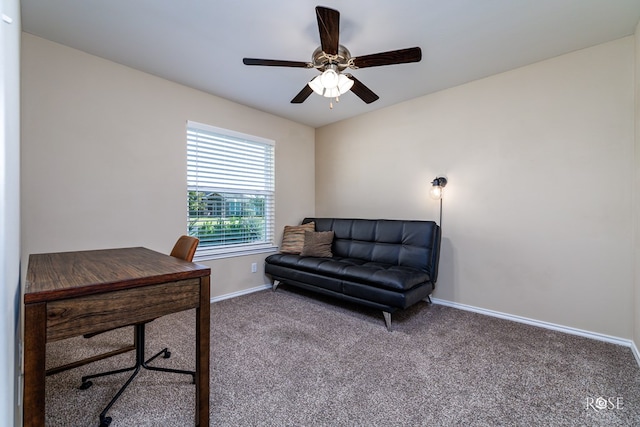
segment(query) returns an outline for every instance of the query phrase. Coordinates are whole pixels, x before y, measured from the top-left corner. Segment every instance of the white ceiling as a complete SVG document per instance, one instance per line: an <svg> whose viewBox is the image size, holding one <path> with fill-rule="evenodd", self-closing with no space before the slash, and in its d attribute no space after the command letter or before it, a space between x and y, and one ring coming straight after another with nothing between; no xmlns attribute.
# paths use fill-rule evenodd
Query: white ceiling
<svg viewBox="0 0 640 427"><path fill-rule="evenodd" d="M322 2L299 0L22 0L22 26L24 31L221 97L315 127L321 126L410 99L545 59L633 34L640 17L640 0L395 0L327 0ZM330 111L328 99L313 94L302 104L291 104L290 100L318 73L314 69L243 66L242 57L307 61L320 42L314 8L317 4L337 9L341 13L340 41L355 57L384 51L420 46L423 54L422 62L352 70L352 74L381 97L369 106L349 91Z"/></svg>

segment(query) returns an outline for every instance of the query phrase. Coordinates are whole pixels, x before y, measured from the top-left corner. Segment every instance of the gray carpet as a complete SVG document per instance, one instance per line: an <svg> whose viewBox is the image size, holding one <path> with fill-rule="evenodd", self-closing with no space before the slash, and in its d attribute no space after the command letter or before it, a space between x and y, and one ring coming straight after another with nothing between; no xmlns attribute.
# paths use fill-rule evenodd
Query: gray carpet
<svg viewBox="0 0 640 427"><path fill-rule="evenodd" d="M394 316L394 332L387 332L380 312L303 293L284 286L276 292L264 291L212 304L211 425L224 426L640 426L640 370L629 348L623 347L437 305L422 303ZM194 419L194 387L187 376L143 371L108 414L114 418L111 426L190 426ZM47 378L47 426L98 426L98 413L125 380L127 373L96 380L90 390L77 390L81 375L132 364L134 354L129 353ZM156 364L192 370L194 363L194 310L157 319L147 327L147 350L149 354L167 344L173 352L171 359L159 359ZM116 331L88 340L78 338L47 344L48 367L131 341L131 331Z"/></svg>

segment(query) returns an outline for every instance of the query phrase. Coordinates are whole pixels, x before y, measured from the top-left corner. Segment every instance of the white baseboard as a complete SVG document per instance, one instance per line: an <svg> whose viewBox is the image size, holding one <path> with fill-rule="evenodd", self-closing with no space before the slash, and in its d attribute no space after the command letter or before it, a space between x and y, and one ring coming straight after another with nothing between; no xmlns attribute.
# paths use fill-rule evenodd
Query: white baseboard
<svg viewBox="0 0 640 427"><path fill-rule="evenodd" d="M630 346L632 351L639 366L640 366L640 353L635 343L636 342L631 341L631 346Z"/></svg>
<svg viewBox="0 0 640 427"><path fill-rule="evenodd" d="M212 297L210 301L213 303L224 300L252 293L272 288L272 284L265 284L256 287L227 294L221 295L216 297Z"/></svg>
<svg viewBox="0 0 640 427"><path fill-rule="evenodd" d="M542 321L504 313L468 305L435 298L431 298L433 303L459 309L508 320L557 331L619 345L625 346L630 348L639 366L640 366L640 353L634 342L630 340L575 328L564 326Z"/></svg>

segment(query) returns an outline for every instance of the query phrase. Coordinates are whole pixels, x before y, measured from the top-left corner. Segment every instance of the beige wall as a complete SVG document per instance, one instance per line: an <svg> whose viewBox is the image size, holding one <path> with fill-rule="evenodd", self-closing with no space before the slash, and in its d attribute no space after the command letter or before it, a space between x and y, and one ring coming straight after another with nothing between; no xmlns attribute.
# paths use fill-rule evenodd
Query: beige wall
<svg viewBox="0 0 640 427"><path fill-rule="evenodd" d="M23 272L29 253L130 246L144 246L167 253L178 236L186 232L186 121L191 120L275 140L276 144L276 231L314 212L314 129L176 84L28 34L22 33L22 239ZM267 283L262 266L265 254L201 262L212 267L212 297L244 290ZM260 267L258 273L251 274L251 262L257 262Z"/></svg>
<svg viewBox="0 0 640 427"><path fill-rule="evenodd" d="M21 32L20 5L18 0L0 0L0 11L13 22L0 21L0 285L0 346L3 350L0 354L0 418L5 426L21 426L21 413L17 402L21 400L19 382L21 359L19 343L20 339L19 316L21 304L20 291L20 172L19 164L20 154L20 67L20 36Z"/></svg>
<svg viewBox="0 0 640 427"><path fill-rule="evenodd" d="M438 204L426 196L432 179L442 173L450 179L445 193L440 277L434 297L445 300L626 339L633 337L634 309L632 211L634 160L633 37L628 37L406 102L316 130L316 216L381 218L437 219Z"/></svg>

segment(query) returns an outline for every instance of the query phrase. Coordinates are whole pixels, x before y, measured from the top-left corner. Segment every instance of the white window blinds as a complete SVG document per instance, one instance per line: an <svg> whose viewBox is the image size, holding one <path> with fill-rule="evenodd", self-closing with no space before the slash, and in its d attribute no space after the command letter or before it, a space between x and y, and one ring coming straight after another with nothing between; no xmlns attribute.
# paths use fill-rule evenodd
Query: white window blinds
<svg viewBox="0 0 640 427"><path fill-rule="evenodd" d="M198 254L220 254L253 251L273 248L274 211L275 186L274 181L274 141L189 121L187 125L187 169L188 205L188 234L200 238Z"/></svg>

